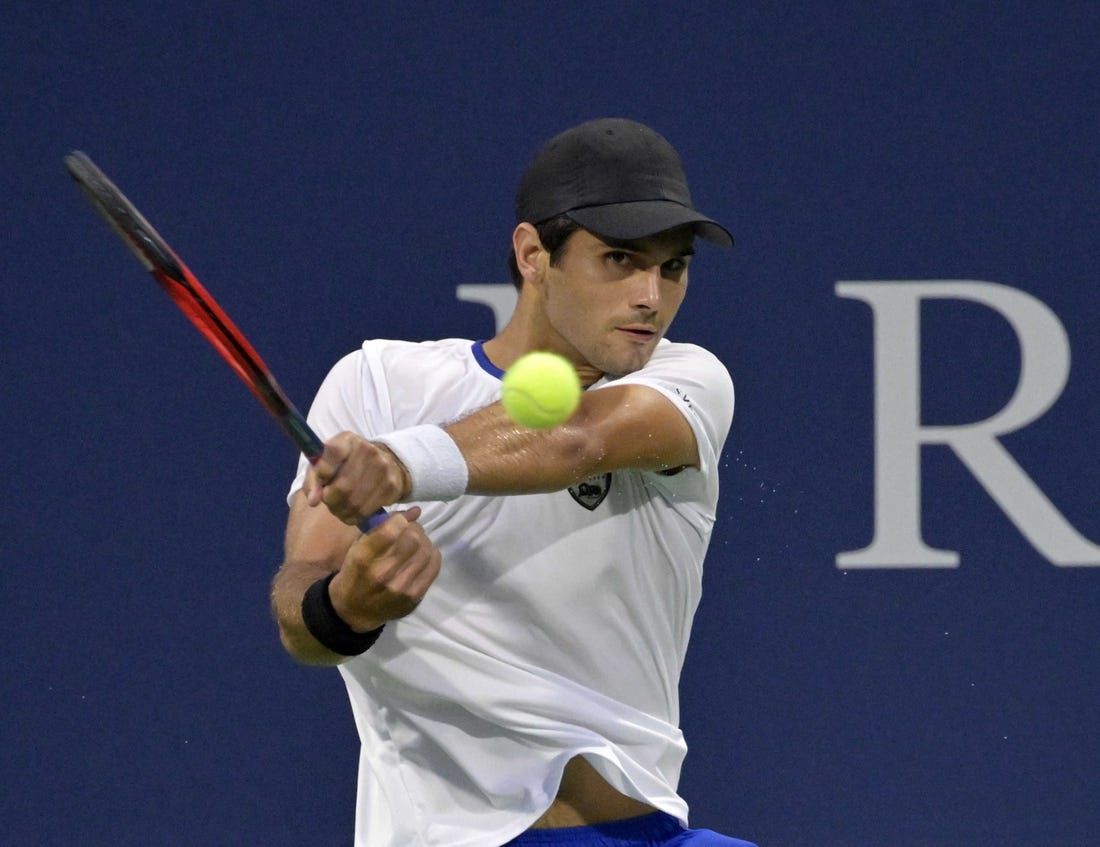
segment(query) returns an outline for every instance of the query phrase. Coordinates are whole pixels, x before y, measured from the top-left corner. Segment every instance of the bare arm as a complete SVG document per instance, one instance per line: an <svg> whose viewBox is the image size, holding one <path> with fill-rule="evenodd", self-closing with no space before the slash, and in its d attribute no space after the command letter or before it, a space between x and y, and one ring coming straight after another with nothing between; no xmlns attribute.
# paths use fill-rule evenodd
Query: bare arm
<svg viewBox="0 0 1100 847"><path fill-rule="evenodd" d="M549 430L530 430L514 424L498 402L444 428L461 448L469 468L468 492L478 494L514 494L561 490L596 474L627 468L658 470L698 465L698 450L692 427L670 400L653 388L631 384L606 388L586 393L578 411L565 425Z"/></svg>
<svg viewBox="0 0 1100 847"><path fill-rule="evenodd" d="M561 490L595 475L625 468L660 470L698 466L698 448L692 428L678 408L658 390L634 383L586 392L576 414L564 425L548 430L530 430L511 421L498 401L444 428L459 448L468 469L467 492L474 494L520 494ZM346 523L355 523L382 507L408 500L412 485L407 471L388 448L346 431L327 441L323 457L308 471L304 487L304 507L324 506Z"/></svg>
<svg viewBox="0 0 1100 847"><path fill-rule="evenodd" d="M273 580L271 602L283 645L293 657L304 664L331 665L348 659L317 643L304 624L301 610L304 593L315 581L338 571L328 590L337 614L355 631L366 632L413 611L439 572L440 555L416 521L420 513L418 508L392 514L383 524L366 535L337 519L325 508L311 508L300 491L292 502L286 537L286 558Z"/></svg>

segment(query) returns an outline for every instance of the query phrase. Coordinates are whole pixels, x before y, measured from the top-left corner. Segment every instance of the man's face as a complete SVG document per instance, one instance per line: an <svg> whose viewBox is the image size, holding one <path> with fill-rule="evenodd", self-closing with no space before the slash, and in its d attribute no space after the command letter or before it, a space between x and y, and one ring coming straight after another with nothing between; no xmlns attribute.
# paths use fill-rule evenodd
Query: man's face
<svg viewBox="0 0 1100 847"><path fill-rule="evenodd" d="M649 360L659 340L663 337L683 301L688 281L687 267L692 254L693 232L688 226L630 242L606 241L584 230L574 233L566 242L556 264L548 268L545 287L546 316L552 330L563 344L562 351L578 368L583 382L589 384L603 374L621 375L638 370Z"/></svg>

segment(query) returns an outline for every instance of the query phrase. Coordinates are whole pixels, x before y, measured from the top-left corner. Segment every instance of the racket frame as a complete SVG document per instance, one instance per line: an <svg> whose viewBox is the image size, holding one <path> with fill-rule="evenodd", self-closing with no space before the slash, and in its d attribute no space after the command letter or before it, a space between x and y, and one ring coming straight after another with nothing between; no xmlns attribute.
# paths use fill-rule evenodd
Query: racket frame
<svg viewBox="0 0 1100 847"><path fill-rule="evenodd" d="M310 462L315 464L324 450L323 443L284 392L263 360L244 335L163 238L121 191L84 152L74 151L63 160L69 172L95 208L123 240L135 256L253 393Z"/></svg>

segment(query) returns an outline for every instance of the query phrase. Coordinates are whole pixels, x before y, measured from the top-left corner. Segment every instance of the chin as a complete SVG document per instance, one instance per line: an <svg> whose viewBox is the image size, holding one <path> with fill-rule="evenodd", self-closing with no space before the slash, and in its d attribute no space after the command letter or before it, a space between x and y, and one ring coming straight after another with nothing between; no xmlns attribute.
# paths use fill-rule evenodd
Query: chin
<svg viewBox="0 0 1100 847"><path fill-rule="evenodd" d="M608 376L622 376L640 370L651 358L660 339L655 337L651 342L641 345L634 344L610 343L601 344L586 352L581 347L579 351L590 365Z"/></svg>
<svg viewBox="0 0 1100 847"><path fill-rule="evenodd" d="M606 366L600 366L601 370L608 375L621 376L640 370L648 361L652 354L652 350L638 351L632 354L614 357L612 361L608 361Z"/></svg>

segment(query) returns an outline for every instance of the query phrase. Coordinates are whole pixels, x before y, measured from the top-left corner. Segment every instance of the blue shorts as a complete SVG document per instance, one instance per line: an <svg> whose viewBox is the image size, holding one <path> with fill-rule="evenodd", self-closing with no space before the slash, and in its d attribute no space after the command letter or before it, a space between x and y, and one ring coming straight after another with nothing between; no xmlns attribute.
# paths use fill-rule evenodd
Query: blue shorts
<svg viewBox="0 0 1100 847"><path fill-rule="evenodd" d="M661 812L620 821L579 827L528 830L502 847L553 847L560 844L570 847L757 847L749 842L721 835L709 830L684 829L676 818Z"/></svg>

